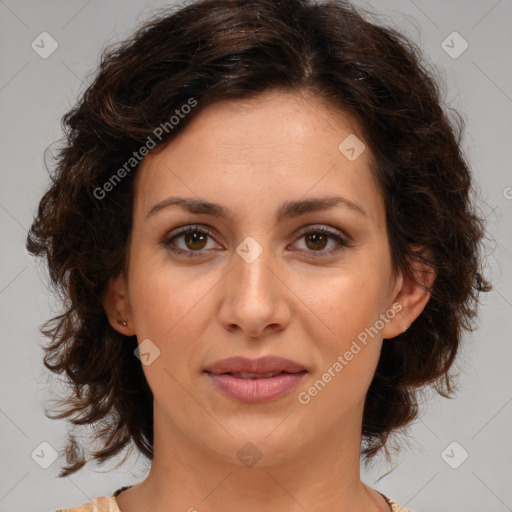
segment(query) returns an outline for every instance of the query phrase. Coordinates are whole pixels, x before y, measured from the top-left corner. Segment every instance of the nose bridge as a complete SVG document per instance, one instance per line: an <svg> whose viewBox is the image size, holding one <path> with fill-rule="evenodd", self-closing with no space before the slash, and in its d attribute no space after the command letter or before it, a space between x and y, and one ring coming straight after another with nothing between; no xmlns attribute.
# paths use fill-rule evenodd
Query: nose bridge
<svg viewBox="0 0 512 512"><path fill-rule="evenodd" d="M275 278L269 268L275 258L271 250L270 237L259 236L258 240L252 236L248 236L236 247L237 258L235 263L236 267L234 274L239 283L241 295L263 300L262 292L266 292L268 299L274 286L272 282Z"/></svg>
<svg viewBox="0 0 512 512"><path fill-rule="evenodd" d="M279 279L274 275L276 264L276 259L271 249L270 236L264 236L257 238L248 235L236 248L236 253L233 262L234 267L229 274L229 292L226 294L220 314L223 325L228 329L237 326L248 335L252 337L257 337L270 325L275 329L283 329L290 319L288 309L284 303L281 295L284 291Z"/></svg>

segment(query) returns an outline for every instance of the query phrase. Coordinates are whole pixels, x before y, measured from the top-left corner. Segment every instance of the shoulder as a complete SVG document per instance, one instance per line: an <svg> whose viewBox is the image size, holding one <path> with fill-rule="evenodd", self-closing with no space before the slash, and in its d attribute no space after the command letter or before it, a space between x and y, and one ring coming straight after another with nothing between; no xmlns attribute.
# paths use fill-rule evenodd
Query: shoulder
<svg viewBox="0 0 512 512"><path fill-rule="evenodd" d="M56 512L120 512L116 499L117 495L124 490L129 489L132 485L128 485L120 488L114 491L110 497L106 497L104 496L96 498L91 502L82 504L82 505L70 508L62 508L57 510Z"/></svg>
<svg viewBox="0 0 512 512"><path fill-rule="evenodd" d="M116 502L115 497L99 497L95 499L91 502L80 505L75 507L69 508L62 508L57 510L56 512L120 512Z"/></svg>
<svg viewBox="0 0 512 512"><path fill-rule="evenodd" d="M400 505L393 500L390 499L389 502L391 506L393 512L415 512L411 510Z"/></svg>
<svg viewBox="0 0 512 512"><path fill-rule="evenodd" d="M382 493L379 492L384 498L387 501L391 508L392 512L415 512L411 510L402 506L392 499Z"/></svg>

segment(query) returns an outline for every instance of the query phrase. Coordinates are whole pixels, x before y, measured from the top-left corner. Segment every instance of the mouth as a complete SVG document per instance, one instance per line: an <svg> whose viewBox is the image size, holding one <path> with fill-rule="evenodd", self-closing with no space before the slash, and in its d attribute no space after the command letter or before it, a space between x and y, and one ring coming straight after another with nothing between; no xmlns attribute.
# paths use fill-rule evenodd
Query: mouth
<svg viewBox="0 0 512 512"><path fill-rule="evenodd" d="M217 375L224 374L230 374L238 376L239 378L266 377L270 377L283 372L292 374L306 371L306 368L299 363L282 357L268 355L256 359L252 359L242 356L236 356L221 360L214 363L205 368L205 372Z"/></svg>
<svg viewBox="0 0 512 512"><path fill-rule="evenodd" d="M299 373L307 373L304 369L302 372L294 372L278 371L263 373L239 372L234 373L230 372L223 373L218 375L229 375L239 379L250 379L252 380L256 379L260 379L271 378L280 375L289 374L291 375Z"/></svg>
<svg viewBox="0 0 512 512"><path fill-rule="evenodd" d="M307 372L303 366L291 360L273 356L268 356L253 360L242 357L229 358L215 363L204 370L215 386L222 394L234 400L249 403L260 403L276 399L290 393L291 390L297 386Z"/></svg>

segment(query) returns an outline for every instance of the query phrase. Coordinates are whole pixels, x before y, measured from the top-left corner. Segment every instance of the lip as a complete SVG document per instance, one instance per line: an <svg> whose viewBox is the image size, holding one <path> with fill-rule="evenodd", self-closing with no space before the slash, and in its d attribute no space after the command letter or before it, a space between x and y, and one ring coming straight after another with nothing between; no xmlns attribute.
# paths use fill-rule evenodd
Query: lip
<svg viewBox="0 0 512 512"><path fill-rule="evenodd" d="M264 356L257 359L251 359L241 356L236 356L218 361L207 367L205 371L209 373L218 375L226 373L238 373L242 372L253 373L258 373L262 374L272 372L281 371L289 373L297 373L305 371L304 367L298 363L291 360L276 356Z"/></svg>
<svg viewBox="0 0 512 512"><path fill-rule="evenodd" d="M265 356L254 360L238 356L219 361L206 368L205 372L218 390L230 398L247 403L261 403L276 399L288 393L299 384L307 371L302 365L290 360L275 356ZM271 373L282 372L273 376L241 378L240 373L266 374Z"/></svg>

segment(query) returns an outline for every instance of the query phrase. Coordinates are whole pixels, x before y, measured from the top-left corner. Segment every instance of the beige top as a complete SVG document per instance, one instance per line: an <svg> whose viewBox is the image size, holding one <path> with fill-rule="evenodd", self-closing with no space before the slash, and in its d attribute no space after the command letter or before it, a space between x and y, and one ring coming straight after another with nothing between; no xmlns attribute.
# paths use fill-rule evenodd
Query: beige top
<svg viewBox="0 0 512 512"><path fill-rule="evenodd" d="M93 500L92 502L83 504L79 506L71 508L63 508L56 511L58 512L121 512L116 501L116 496L123 491L131 487L132 486L125 486L113 492L112 497L99 497ZM383 494L380 493L389 504L391 512L414 512L401 506L397 503Z"/></svg>

